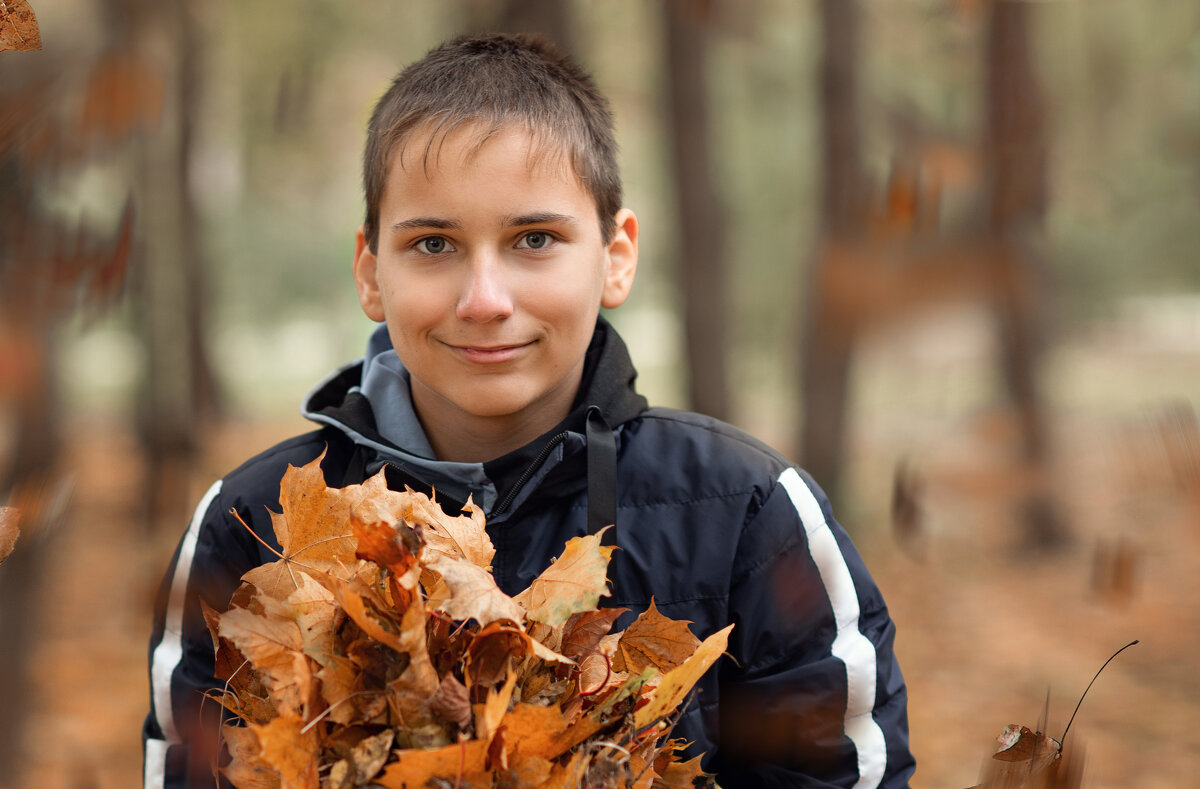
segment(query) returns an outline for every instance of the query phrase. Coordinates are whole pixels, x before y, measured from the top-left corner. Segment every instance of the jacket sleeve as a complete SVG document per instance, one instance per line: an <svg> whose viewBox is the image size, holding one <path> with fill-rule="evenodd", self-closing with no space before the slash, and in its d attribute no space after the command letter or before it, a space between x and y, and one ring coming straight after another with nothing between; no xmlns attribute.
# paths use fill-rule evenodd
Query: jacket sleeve
<svg viewBox="0 0 1200 789"><path fill-rule="evenodd" d="M218 703L204 694L222 685L214 678L214 648L199 605L201 599L218 610L224 610L243 573L259 563L251 536L228 514L229 509L222 496L222 481L213 485L200 502L178 546L161 585L156 602L153 629L149 647L150 709L143 727L144 789L180 789L184 787L214 787L212 766L220 748L219 727L224 712Z"/></svg>
<svg viewBox="0 0 1200 789"><path fill-rule="evenodd" d="M780 786L906 787L915 765L909 749L905 685L893 650L894 626L879 590L846 533L834 520L826 497L805 473L790 467L782 473L745 525L731 577L730 614L735 625L720 680L719 747L711 766L723 788Z"/></svg>

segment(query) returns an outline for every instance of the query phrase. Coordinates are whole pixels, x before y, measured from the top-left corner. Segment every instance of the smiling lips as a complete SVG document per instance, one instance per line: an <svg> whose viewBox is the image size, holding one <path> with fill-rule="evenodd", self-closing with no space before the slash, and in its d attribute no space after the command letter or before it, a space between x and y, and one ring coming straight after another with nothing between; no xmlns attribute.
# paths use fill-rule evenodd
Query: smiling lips
<svg viewBox="0 0 1200 789"><path fill-rule="evenodd" d="M497 364L512 361L525 349L533 344L533 340L526 343L506 345L479 346L447 344L454 352L466 360L478 364Z"/></svg>

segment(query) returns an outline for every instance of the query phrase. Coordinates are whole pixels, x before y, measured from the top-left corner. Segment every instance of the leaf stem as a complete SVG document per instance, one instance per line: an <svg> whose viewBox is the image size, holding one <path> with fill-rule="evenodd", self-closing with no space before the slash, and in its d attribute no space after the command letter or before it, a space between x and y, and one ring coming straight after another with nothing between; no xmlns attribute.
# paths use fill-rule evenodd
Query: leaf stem
<svg viewBox="0 0 1200 789"><path fill-rule="evenodd" d="M1123 651L1131 646L1138 644L1140 641L1135 639L1118 650L1102 665L1085 690L1075 708L1059 743L1060 753L1066 741L1067 734L1077 712L1081 705L1083 700L1091 686L1099 675L1112 660Z"/></svg>

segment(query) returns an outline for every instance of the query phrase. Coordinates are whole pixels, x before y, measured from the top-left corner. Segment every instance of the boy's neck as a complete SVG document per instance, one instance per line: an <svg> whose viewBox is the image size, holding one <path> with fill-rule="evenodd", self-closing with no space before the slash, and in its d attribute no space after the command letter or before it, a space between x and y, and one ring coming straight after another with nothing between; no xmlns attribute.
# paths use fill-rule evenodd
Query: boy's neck
<svg viewBox="0 0 1200 789"><path fill-rule="evenodd" d="M437 459L456 462L487 462L516 450L552 429L567 417L581 382L577 378L571 386L563 386L518 412L499 416L482 416L465 412L415 380L411 382L412 400L415 412Z"/></svg>

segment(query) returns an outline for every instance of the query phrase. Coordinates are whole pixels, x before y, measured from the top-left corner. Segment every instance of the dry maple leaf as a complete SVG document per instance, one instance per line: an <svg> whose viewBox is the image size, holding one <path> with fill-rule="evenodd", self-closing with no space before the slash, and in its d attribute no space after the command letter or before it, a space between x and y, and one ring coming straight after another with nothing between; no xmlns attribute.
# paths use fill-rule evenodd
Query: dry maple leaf
<svg viewBox="0 0 1200 789"><path fill-rule="evenodd" d="M433 502L423 497L417 500L414 493L414 500L409 511L405 513L404 519L410 523L418 523L423 527L422 534L426 548L431 554L440 554L450 558L462 558L484 569L490 569L495 550L487 534L482 510L469 498L462 511L467 515L452 518L448 516Z"/></svg>
<svg viewBox="0 0 1200 789"><path fill-rule="evenodd" d="M20 533L19 527L20 513L19 508L8 506L0 506L0 564L13 552Z"/></svg>
<svg viewBox="0 0 1200 789"><path fill-rule="evenodd" d="M513 598L524 608L528 619L554 626L563 624L574 614L596 608L600 597L609 595L606 572L613 548L601 544L602 535L610 526L597 533L568 540L562 554L531 583L530 587Z"/></svg>
<svg viewBox="0 0 1200 789"><path fill-rule="evenodd" d="M9 50L25 51L39 50L43 47L35 15L27 0L0 0L0 51Z"/></svg>
<svg viewBox="0 0 1200 789"><path fill-rule="evenodd" d="M647 666L653 666L663 672L669 671L680 665L695 652L700 642L688 627L689 622L670 619L662 615L651 600L650 606L624 631L618 643L613 670L621 671L640 672Z"/></svg>
<svg viewBox="0 0 1200 789"><path fill-rule="evenodd" d="M563 655L576 660L598 652L601 641L609 632L619 616L629 610L625 608L611 608L580 612L573 615L567 620L562 629L561 651Z"/></svg>
<svg viewBox="0 0 1200 789"><path fill-rule="evenodd" d="M484 569L466 559L456 559L441 555L427 567L441 576L449 588L451 597L440 607L452 618L458 620L475 619L481 626L504 619L520 624L524 618L524 611L515 600L502 592L496 584L494 577Z"/></svg>

